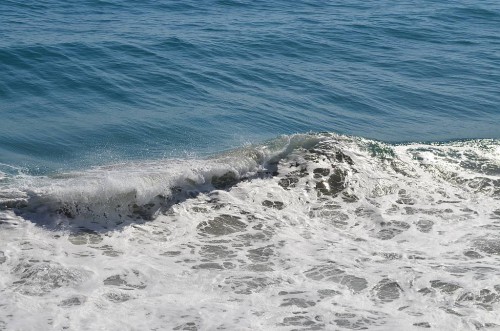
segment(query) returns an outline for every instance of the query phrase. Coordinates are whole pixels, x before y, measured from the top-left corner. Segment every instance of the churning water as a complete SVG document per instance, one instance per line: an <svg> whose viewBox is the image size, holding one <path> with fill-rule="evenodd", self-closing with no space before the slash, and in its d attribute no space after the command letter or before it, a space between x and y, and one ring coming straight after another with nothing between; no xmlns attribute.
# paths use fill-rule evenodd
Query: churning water
<svg viewBox="0 0 500 331"><path fill-rule="evenodd" d="M500 5L493 1L392 2L332 1L111 1L1 1L0 9L0 330L68 330L405 330L429 328L440 330L500 329L500 100Z"/></svg>

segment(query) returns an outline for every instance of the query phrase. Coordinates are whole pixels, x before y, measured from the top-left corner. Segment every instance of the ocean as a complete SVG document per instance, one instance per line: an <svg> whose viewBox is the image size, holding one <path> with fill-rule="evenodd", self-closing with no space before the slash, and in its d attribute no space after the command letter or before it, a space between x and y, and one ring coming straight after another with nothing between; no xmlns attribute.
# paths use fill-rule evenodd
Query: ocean
<svg viewBox="0 0 500 331"><path fill-rule="evenodd" d="M500 330L500 51L500 3L493 1L293 1L202 0L198 1L41 0L33 1L2 0L0 8L0 330L423 330Z"/></svg>

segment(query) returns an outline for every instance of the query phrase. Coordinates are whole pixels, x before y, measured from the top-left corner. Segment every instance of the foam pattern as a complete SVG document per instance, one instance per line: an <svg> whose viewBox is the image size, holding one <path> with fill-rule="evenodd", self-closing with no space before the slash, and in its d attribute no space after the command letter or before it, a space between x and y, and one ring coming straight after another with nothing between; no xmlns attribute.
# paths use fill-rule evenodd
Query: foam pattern
<svg viewBox="0 0 500 331"><path fill-rule="evenodd" d="M2 180L0 223L0 329L34 329L211 330L416 330L428 328L440 330L499 329L500 287L500 144L495 139L427 144L391 145L359 138L326 133L283 137L261 146L251 146L203 160L161 161L96 168L88 171L48 177L8 176Z"/></svg>

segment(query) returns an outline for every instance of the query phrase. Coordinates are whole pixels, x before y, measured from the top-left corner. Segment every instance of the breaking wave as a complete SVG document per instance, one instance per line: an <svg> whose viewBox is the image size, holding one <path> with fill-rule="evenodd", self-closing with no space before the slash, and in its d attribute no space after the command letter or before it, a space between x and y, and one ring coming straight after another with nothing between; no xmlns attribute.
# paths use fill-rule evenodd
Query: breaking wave
<svg viewBox="0 0 500 331"><path fill-rule="evenodd" d="M20 327L42 324L45 312L41 311L26 319L19 319L20 307L29 301L59 314L67 314L82 329L126 327L131 320L144 319L149 327L176 329L275 329L279 330L366 329L384 330L434 327L441 330L473 329L499 326L500 285L498 281L500 249L498 230L500 226L500 142L496 140L476 140L435 143L388 144L363 138L323 133L283 136L261 145L232 150L204 159L168 160L121 164L49 176L6 175L1 179L0 241L10 243L0 253L1 282L5 287L0 303L1 316L16 320ZM89 321L81 316L81 307L90 312L104 309L114 315ZM65 320L57 320L55 327L67 327ZM150 314L161 306L162 313Z"/></svg>

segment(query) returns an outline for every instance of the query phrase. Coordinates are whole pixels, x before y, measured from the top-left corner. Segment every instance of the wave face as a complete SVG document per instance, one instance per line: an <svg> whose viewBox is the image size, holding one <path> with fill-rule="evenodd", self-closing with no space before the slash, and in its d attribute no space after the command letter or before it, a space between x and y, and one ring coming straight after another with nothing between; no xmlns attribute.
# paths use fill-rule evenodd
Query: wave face
<svg viewBox="0 0 500 331"><path fill-rule="evenodd" d="M281 1L213 0L209 1L27 0L0 0L0 330L171 330L406 330L424 328L448 330L500 328L499 234L500 141L452 139L500 138L499 45L500 8L497 1L398 1ZM410 141L452 141L447 143L395 144ZM354 135L296 133L323 131Z"/></svg>
<svg viewBox="0 0 500 331"><path fill-rule="evenodd" d="M392 2L332 1L251 1L241 0L133 2L120 1L2 0L0 6L2 28L0 32L0 162L26 168L32 173L44 174L123 161L180 157L187 153L211 153L274 137L280 134L325 131L356 135L387 141L431 141L472 138L500 138L499 88L500 74L498 27L500 23L499 1L422 1L418 7L413 1Z"/></svg>
<svg viewBox="0 0 500 331"><path fill-rule="evenodd" d="M259 146L251 146L200 160L131 163L45 177L3 175L0 197L0 289L0 325L7 329L62 328L89 330L124 328L194 330L226 329L231 330L300 330L365 329L375 330L432 328L446 330L493 328L500 326L499 236L500 216L500 142L496 140L477 140L442 143L392 145L366 139L324 133L281 137ZM24 314L28 306L32 314Z"/></svg>

